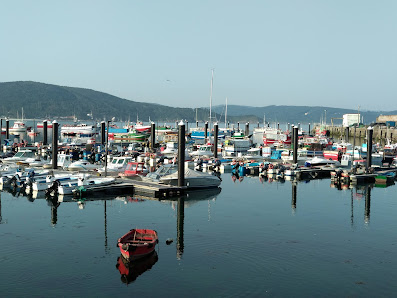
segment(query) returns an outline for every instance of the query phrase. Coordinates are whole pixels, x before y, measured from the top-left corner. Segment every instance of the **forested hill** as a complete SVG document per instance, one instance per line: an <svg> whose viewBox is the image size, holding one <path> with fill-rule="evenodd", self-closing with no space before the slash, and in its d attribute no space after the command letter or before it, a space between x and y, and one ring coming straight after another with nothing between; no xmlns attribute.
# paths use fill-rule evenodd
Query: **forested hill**
<svg viewBox="0 0 397 298"><path fill-rule="evenodd" d="M88 119L87 114L91 113L96 120L110 119L114 117L119 121L136 120L137 116L143 121L151 120L172 123L178 120L184 119L192 123L196 121L196 108L180 108L150 103L138 102L117 97L109 94L88 89L54 85L28 81L19 82L8 82L0 83L0 116L11 118L21 117L23 107L24 118L39 119L75 116L79 119ZM327 107L289 106L270 106L256 107L229 105L227 111L227 120L231 122L244 122L249 121L250 123L263 122L264 115L267 122L316 123L326 120L329 124L333 118L335 124L341 122L342 115L348 113L357 113L357 110L341 109ZM360 111L364 118L364 123L374 122L379 115L396 115L397 111L386 111L380 112ZM213 121L224 122L225 106L220 105L212 108ZM208 121L209 113L208 107L197 108L197 120L202 121Z"/></svg>
<svg viewBox="0 0 397 298"><path fill-rule="evenodd" d="M0 115L15 118L18 114L21 118L22 108L24 109L24 117L37 119L49 117L53 118L71 116L75 115L79 119L88 119L87 114L92 113L93 117L99 120L115 118L119 120L128 120L135 121L138 115L140 120L145 121L151 120L158 121L173 122L177 120L185 119L192 123L196 118L196 109L184 108L176 108L157 104L138 102L120 98L109 94L88 89L60 86L35 82L30 82L22 81L20 82L12 82L0 83L0 100L1 104ZM208 120L208 110L204 109L198 109L197 114L198 119Z"/></svg>

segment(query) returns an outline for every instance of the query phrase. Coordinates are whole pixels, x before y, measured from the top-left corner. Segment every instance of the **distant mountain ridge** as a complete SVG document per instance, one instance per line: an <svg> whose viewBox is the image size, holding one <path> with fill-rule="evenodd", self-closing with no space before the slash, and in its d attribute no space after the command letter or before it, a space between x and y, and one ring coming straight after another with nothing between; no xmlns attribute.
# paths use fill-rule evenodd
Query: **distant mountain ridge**
<svg viewBox="0 0 397 298"><path fill-rule="evenodd" d="M23 107L25 118L35 119L54 118L69 116L75 116L79 119L89 119L88 114L92 113L94 120L105 120L114 117L119 121L134 121L138 118L142 121L149 121L173 123L182 119L195 123L197 114L198 121L209 121L209 107L204 107L195 109L172 107L158 104L138 102L117 97L106 93L88 89L54 85L29 81L20 81L16 82L6 82L0 83L0 113L1 117L15 118L21 115ZM357 113L356 110L343 109L324 107L292 106L277 106L273 105L261 107L254 107L235 105L228 105L227 120L233 123L239 122L262 123L265 116L267 122L296 123L317 123L326 119L329 124L333 118L335 123L340 123L343 114L350 113ZM379 112L360 112L364 117L364 123L374 122L380 114L387 115L397 114L397 111ZM212 106L213 121L224 123L225 105Z"/></svg>
<svg viewBox="0 0 397 298"><path fill-rule="evenodd" d="M368 123L375 122L377 117L380 115L396 115L397 111L361 111L350 109L346 109L315 106L316 107L304 106L281 106L273 105L262 107L256 107L236 105L227 105L227 117L242 117L245 115L251 115L257 117L261 123L264 121L274 123L280 122L285 123L318 123L326 121L328 123L340 124L342 121L343 114L355 114L359 112L363 118L364 123ZM223 105L212 106L212 111L218 114L225 114L225 106Z"/></svg>

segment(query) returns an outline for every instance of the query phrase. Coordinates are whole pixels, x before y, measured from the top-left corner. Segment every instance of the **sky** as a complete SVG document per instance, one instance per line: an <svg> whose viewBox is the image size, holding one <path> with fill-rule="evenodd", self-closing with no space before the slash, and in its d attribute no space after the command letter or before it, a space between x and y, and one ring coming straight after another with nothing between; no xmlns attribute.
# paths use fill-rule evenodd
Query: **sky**
<svg viewBox="0 0 397 298"><path fill-rule="evenodd" d="M245 0L156 1L144 0L93 1L85 0L55 1L51 0L14 0L0 2L0 82L21 81L33 81L59 85L92 89L135 101L164 104L168 106L193 108L208 106L212 97L212 105L232 104L249 106L288 105L322 106L381 111L397 110L397 0ZM211 75L214 71L212 94L211 98Z"/></svg>

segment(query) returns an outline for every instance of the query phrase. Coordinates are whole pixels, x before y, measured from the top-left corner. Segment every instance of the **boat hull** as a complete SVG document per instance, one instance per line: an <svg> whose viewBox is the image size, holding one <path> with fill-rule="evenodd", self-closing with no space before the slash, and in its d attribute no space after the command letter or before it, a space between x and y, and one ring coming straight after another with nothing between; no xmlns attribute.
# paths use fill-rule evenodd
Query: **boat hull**
<svg viewBox="0 0 397 298"><path fill-rule="evenodd" d="M154 252L156 244L158 243L158 236L156 230L142 229L133 229L118 239L117 246L118 246L123 257L128 260L133 260L142 258Z"/></svg>

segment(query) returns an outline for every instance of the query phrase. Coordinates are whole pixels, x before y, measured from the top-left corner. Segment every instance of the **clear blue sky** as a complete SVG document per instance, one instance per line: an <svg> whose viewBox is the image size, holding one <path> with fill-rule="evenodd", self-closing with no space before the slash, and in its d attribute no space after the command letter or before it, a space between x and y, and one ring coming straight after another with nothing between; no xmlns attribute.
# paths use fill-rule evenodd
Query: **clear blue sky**
<svg viewBox="0 0 397 298"><path fill-rule="evenodd" d="M211 72L214 68L213 105L224 104L227 96L228 103L254 106L281 105L314 105L357 109L358 104L362 110L397 110L397 0L301 0L291 1L273 0L269 1L213 0L188 1L158 0L92 1L15 0L0 2L0 82L29 80L53 84L93 89L136 101L161 103L165 105L191 108L209 105Z"/></svg>

